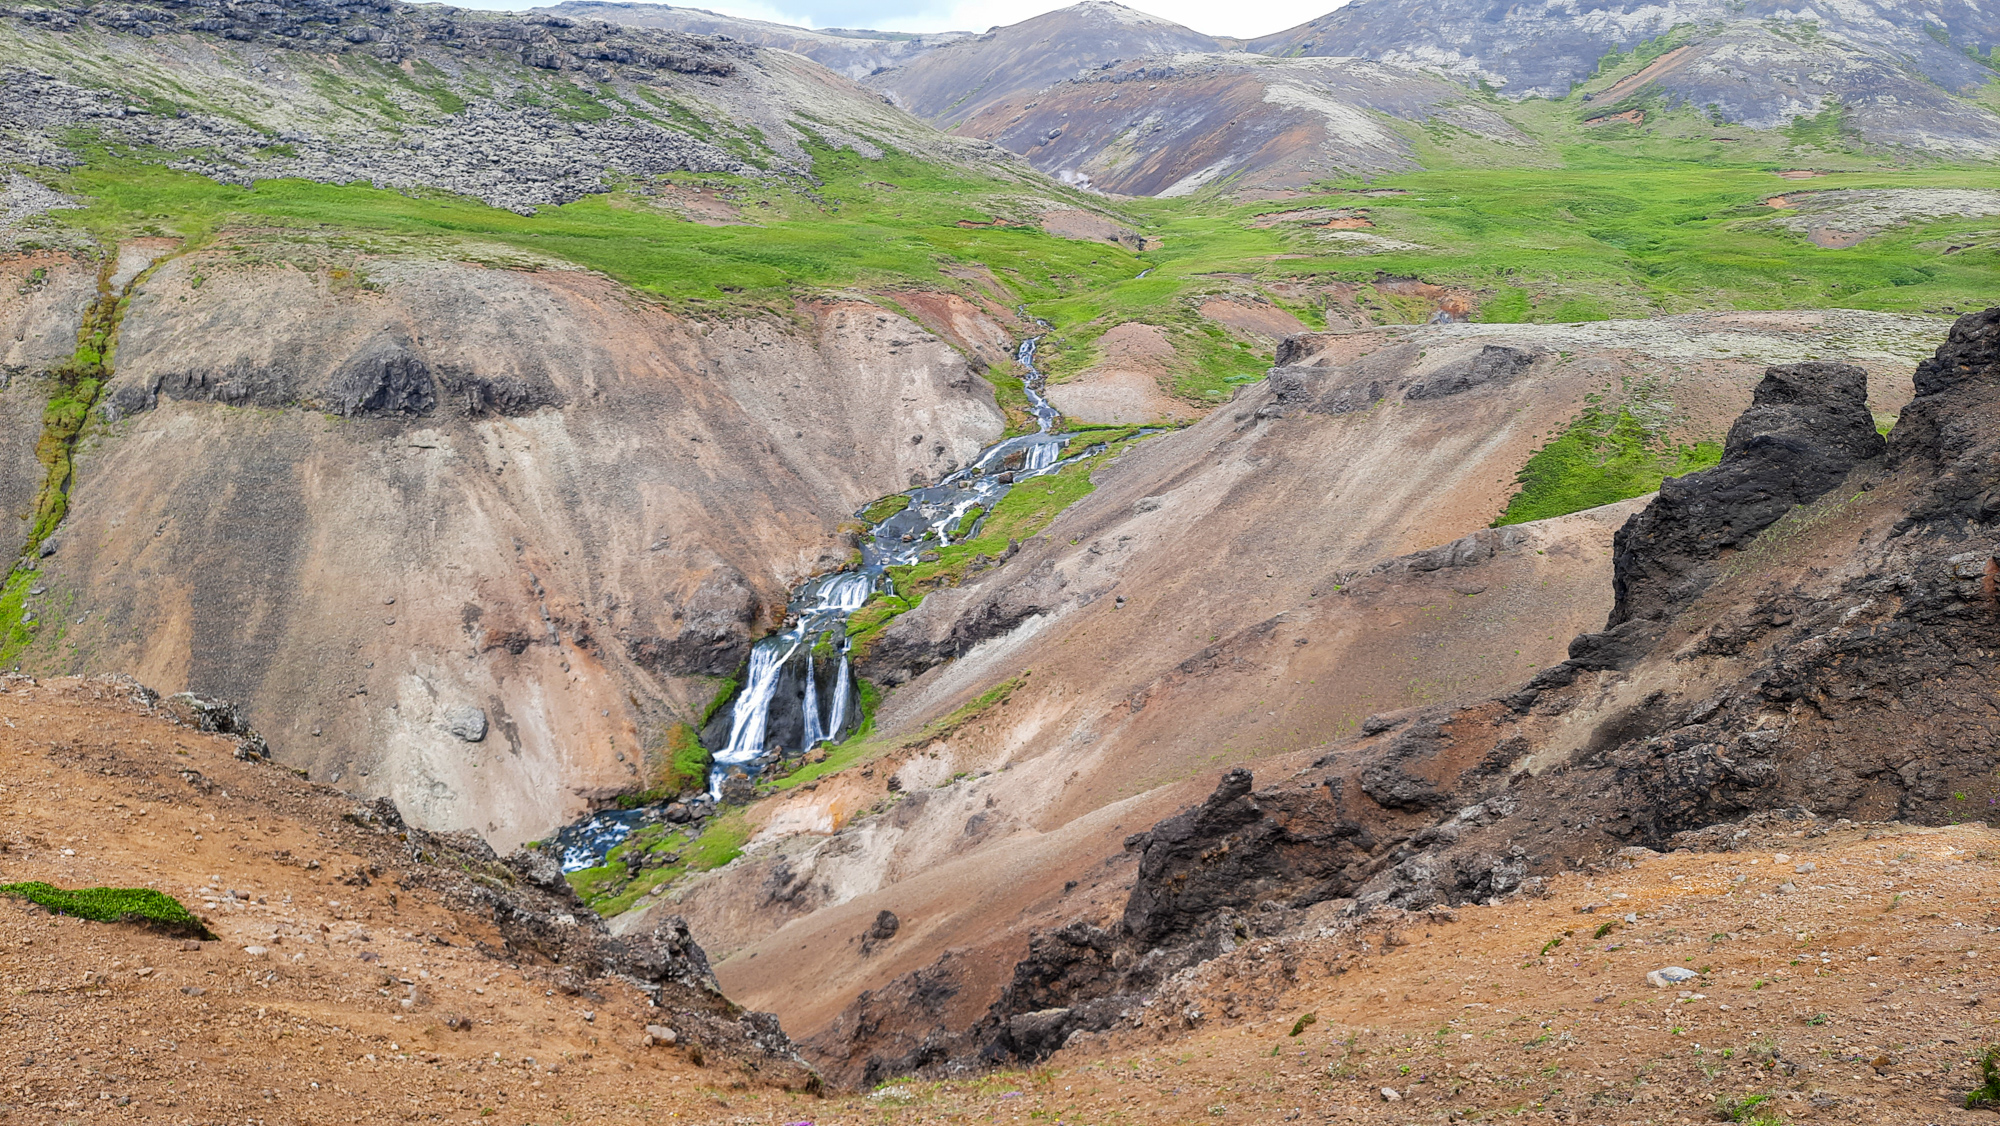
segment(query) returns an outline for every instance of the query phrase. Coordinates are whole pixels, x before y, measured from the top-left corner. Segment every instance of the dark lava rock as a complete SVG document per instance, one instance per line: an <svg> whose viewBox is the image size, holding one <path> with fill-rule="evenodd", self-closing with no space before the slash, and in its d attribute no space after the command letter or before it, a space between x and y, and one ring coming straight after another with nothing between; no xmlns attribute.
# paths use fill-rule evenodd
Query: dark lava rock
<svg viewBox="0 0 2000 1126"><path fill-rule="evenodd" d="M1867 376L1863 369L1849 365L1813 362L1768 368L1748 410L1730 428L1721 462L1712 469L1665 481L1655 502L1629 520L1614 537L1614 607L1608 623L1612 628L1633 618L1659 620L1694 598L1715 579L1713 563L1722 552L1738 548L1797 505L1813 501L1842 481L1861 462L1881 455L1886 447L1867 405Z"/></svg>

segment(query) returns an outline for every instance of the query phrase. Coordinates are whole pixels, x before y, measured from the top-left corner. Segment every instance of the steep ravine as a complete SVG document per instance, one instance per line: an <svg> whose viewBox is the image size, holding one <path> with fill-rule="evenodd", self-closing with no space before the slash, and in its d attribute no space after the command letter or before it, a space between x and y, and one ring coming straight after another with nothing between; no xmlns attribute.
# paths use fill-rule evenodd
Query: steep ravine
<svg viewBox="0 0 2000 1126"><path fill-rule="evenodd" d="M244 702L282 760L361 793L390 795L421 825L476 829L503 848L547 831L599 797L645 785L668 728L691 718L779 615L791 585L846 558L845 515L866 501L960 465L1002 430L991 390L959 352L904 318L859 299L802 304L794 315L689 321L586 272L502 270L409 258L304 268L221 247L175 259L138 287L126 308L115 375L77 450L74 489L58 549L42 561L37 606L61 607L61 628L42 630L19 658L31 670L125 670L165 690L185 687ZM23 345L78 313L46 298L47 289L0 297ZM446 721L469 708L484 713L484 728Z"/></svg>
<svg viewBox="0 0 2000 1126"><path fill-rule="evenodd" d="M1119 842L1207 789L1215 771L1239 762L1281 772L1307 764L1372 713L1502 692L1563 657L1569 636L1601 625L1610 608L1609 544L1623 512L1583 514L1509 534L1479 532L1504 508L1526 457L1599 394L1672 413L1680 440L1721 436L1769 361L1827 352L1855 357L1883 375L1881 409L1898 406L1890 373L1913 364L1938 321L1838 314L1737 314L1577 326L1459 326L1307 336L1286 347L1288 366L1194 427L1148 440L1093 473L1097 487L1004 565L932 596L885 631L863 671L889 686L879 718L887 755L753 807L750 854L654 910L686 913L713 952L730 993L778 1010L801 1039L815 1039L857 995L934 964L951 949L950 1011L978 1016L1027 947L1029 932L1132 878ZM1004 698L945 734L923 735L923 727L1006 684ZM1518 351L1527 361L1496 378L1471 380L1488 348ZM884 908L903 921L895 937L859 956L861 938Z"/></svg>

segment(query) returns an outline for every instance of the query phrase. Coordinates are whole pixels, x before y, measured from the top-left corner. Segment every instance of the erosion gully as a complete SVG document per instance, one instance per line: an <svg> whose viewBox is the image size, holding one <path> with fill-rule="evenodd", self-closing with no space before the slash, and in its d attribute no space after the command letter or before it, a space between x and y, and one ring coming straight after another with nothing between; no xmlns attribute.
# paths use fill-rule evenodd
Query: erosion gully
<svg viewBox="0 0 2000 1126"><path fill-rule="evenodd" d="M1061 415L1046 400L1046 376L1036 364L1040 337L1029 337L1018 346L1017 359L1027 373L1022 382L1037 426L1034 433L1011 437L984 448L973 461L933 484L904 491L908 506L875 523L864 516L880 502L855 513L867 526L858 563L847 569L815 576L797 587L788 602L785 625L754 644L740 688L730 708L727 741L713 747L708 799L719 802L728 787L744 788L769 766L803 755L822 743L837 743L859 725L861 710L849 659L848 617L878 591L894 593L889 568L918 563L925 552L976 534L995 504L1019 482L1048 474L1101 451L1101 442L1068 454L1071 437L1053 430ZM574 872L602 864L607 854L639 827L662 819L666 802L628 810L603 810L562 828L554 837L564 871ZM970 528L960 530L959 523L976 508L981 513Z"/></svg>

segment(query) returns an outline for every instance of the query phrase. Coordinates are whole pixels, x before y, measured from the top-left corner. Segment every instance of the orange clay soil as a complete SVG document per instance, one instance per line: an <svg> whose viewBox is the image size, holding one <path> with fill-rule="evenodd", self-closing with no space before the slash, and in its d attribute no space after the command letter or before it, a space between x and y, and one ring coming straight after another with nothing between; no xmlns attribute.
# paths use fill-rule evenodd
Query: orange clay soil
<svg viewBox="0 0 2000 1126"><path fill-rule="evenodd" d="M1109 1042L1074 1043L1041 1069L942 1083L892 1082L871 1101L894 1112L821 1116L827 1122L1281 1123L1513 1121L1603 1124L1713 1122L1724 1101L1769 1096L1757 1109L1787 1123L1990 1123L1992 1112L1964 1110L1962 1095L1977 1084L1975 1057L2000 1040L1999 837L1981 825L1931 829L1861 825L1820 832L1782 821L1734 842L1736 850L1644 857L1626 870L1558 877L1547 898L1355 921L1330 918L1311 937L1246 938L1240 948L1168 988ZM1647 972L1681 966L1702 975L1675 988L1650 988Z"/></svg>
<svg viewBox="0 0 2000 1126"><path fill-rule="evenodd" d="M640 991L618 980L567 981L558 967L519 965L481 951L499 945L490 921L444 908L429 889L400 886L393 838L342 821L357 800L271 765L235 761L233 740L183 729L140 709L112 682L2 680L0 690L0 882L45 881L62 887L147 886L172 894L205 919L220 941L186 942L132 926L53 917L20 899L0 896L0 1123L332 1124L425 1121L515 1123L725 1122L748 1112L757 1121L798 1121L821 1100L768 1087L734 1065L677 1048L644 1046L647 1022L660 1019Z"/></svg>
<svg viewBox="0 0 2000 1126"><path fill-rule="evenodd" d="M1977 1055L2000 1038L1994 902L2000 883L2000 839L1983 827L1832 826L1775 819L1743 836L1716 835L1735 851L1645 856L1553 880L1547 896L1446 912L1344 918L1329 904L1303 935L1244 938L1237 950L1172 983L1109 1037L1081 1037L1045 1067L823 1097L772 1089L730 1064L644 1043L647 999L617 980L565 981L555 969L501 961L490 925L398 880L392 837L344 823L354 799L271 766L234 760L232 744L145 713L112 681L0 682L0 878L66 886L152 886L182 898L221 938L193 945L132 927L52 917L18 899L0 899L0 1120L8 1123L681 1122L711 1123L1146 1122L1413 1122L1493 1120L1610 1123L1712 1122L1718 1101L1762 1094L1785 1122L1935 1123L1989 1120L1961 1107ZM1644 974L1674 965L1703 975L1674 988L1649 988Z"/></svg>

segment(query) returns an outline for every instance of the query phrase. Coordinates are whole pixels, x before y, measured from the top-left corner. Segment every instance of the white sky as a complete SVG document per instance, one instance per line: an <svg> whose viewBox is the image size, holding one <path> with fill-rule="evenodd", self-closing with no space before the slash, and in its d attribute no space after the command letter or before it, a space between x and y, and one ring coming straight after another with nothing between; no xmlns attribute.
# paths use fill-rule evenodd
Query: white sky
<svg viewBox="0 0 2000 1126"><path fill-rule="evenodd" d="M958 30L983 32L991 27L1015 23L1068 5L1073 0L681 0L674 6L695 7L733 15L807 27L846 27L908 32ZM1339 7L1345 0L1251 0L1227 5L1210 0L1145 0L1126 5L1211 35L1251 38L1287 29ZM462 6L505 10L552 4L558 0L452 0Z"/></svg>

